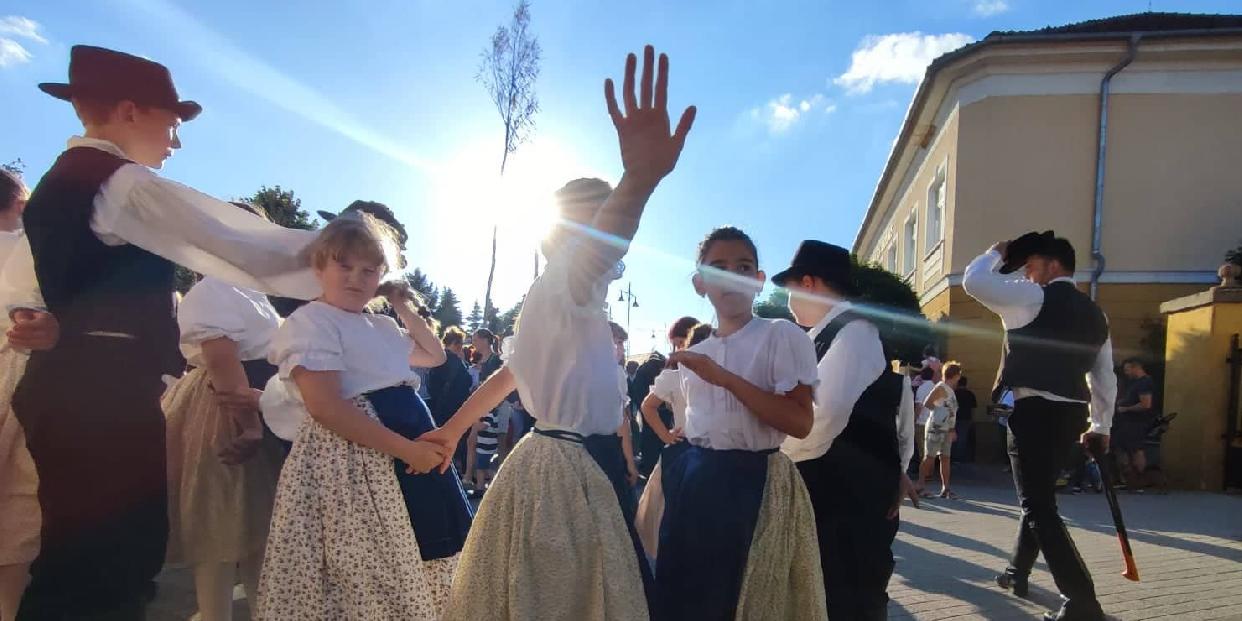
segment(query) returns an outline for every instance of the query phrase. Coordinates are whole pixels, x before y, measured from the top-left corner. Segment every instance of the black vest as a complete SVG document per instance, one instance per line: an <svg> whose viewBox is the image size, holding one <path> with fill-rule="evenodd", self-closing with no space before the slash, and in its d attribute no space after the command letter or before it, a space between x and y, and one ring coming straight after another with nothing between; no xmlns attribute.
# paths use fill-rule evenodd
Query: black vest
<svg viewBox="0 0 1242 621"><path fill-rule="evenodd" d="M1032 322L1020 328L1007 331L1004 357L998 379L998 386L1027 388L1048 392L1061 397L1089 402L1091 396L1086 378L1108 336L1108 322L1102 311L1089 297L1068 281L1057 281L1044 287L1044 301L1039 313Z"/></svg>
<svg viewBox="0 0 1242 621"><path fill-rule="evenodd" d="M900 472L900 460L896 422L901 401L903 386L902 377L886 367L880 374L864 391L855 404L846 426L825 455L835 461L839 460L854 467L865 467L870 464L885 471ZM863 318L847 310L834 318L814 340L818 361L822 359L841 330L849 323Z"/></svg>
<svg viewBox="0 0 1242 621"><path fill-rule="evenodd" d="M87 354L98 338L122 338L135 341L143 353L140 368L179 372L180 358L177 348L179 335L174 313L174 264L134 245L107 246L90 230L95 198L104 182L129 160L91 147L76 147L63 152L33 191L23 215L24 230L30 244L39 286L47 307L60 322L61 341L51 353L68 349ZM90 336L105 333L113 336Z"/></svg>

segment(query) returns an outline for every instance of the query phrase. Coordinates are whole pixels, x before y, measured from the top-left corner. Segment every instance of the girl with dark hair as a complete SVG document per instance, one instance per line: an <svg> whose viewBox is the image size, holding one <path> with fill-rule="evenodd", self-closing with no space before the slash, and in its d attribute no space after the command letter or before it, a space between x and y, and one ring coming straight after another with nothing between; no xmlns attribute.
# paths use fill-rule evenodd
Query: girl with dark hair
<svg viewBox="0 0 1242 621"><path fill-rule="evenodd" d="M661 467L666 502L658 547L656 617L662 619L827 619L822 573L817 546L813 510L806 487L793 462L778 449L787 436L806 437L812 429L812 391L818 380L814 347L803 331L791 322L754 317L753 302L765 282L753 241L743 231L729 227L713 230L699 247L699 270L693 279L695 291L710 300L719 322L714 334L703 342L670 356L681 368L681 389L686 402L684 436L688 446Z"/></svg>

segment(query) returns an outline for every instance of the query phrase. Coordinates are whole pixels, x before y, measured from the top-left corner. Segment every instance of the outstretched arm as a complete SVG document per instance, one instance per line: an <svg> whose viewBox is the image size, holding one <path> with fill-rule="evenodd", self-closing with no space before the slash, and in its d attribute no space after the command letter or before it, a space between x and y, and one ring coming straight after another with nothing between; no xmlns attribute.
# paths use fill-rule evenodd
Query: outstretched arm
<svg viewBox="0 0 1242 621"><path fill-rule="evenodd" d="M437 443L448 449L448 455L442 465L441 472L447 471L450 465L453 451L463 434L477 421L497 407L516 387L514 376L507 365L502 367L484 382L475 391L444 426L424 434L419 439Z"/></svg>
<svg viewBox="0 0 1242 621"><path fill-rule="evenodd" d="M647 201L661 180L675 168L697 111L692 105L683 112L676 128L670 133L671 124L667 106L669 61L666 55L660 54L657 69L654 48L649 45L645 48L639 96L635 94L636 55L631 54L627 57L623 87L623 109L618 104L611 79L605 81L605 95L608 111L617 132L624 170L621 180L590 223L584 242L579 247L571 280L571 292L578 304L585 303L592 285L616 265L627 249L636 232Z"/></svg>

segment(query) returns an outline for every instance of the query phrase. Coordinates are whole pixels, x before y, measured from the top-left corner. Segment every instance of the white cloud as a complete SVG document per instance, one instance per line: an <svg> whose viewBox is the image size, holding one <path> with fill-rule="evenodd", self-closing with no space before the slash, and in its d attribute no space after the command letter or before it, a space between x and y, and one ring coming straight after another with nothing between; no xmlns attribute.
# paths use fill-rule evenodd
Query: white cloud
<svg viewBox="0 0 1242 621"><path fill-rule="evenodd" d="M24 17L11 15L0 18L0 34L9 35L27 39L46 44L47 40L39 33L40 25L33 20Z"/></svg>
<svg viewBox="0 0 1242 621"><path fill-rule="evenodd" d="M5 38L0 38L0 69L18 64L28 62L31 58L31 54L20 44L15 41Z"/></svg>
<svg viewBox="0 0 1242 621"><path fill-rule="evenodd" d="M977 16L987 17L1003 13L1009 10L1009 6L1006 0L974 0L972 4L973 11Z"/></svg>
<svg viewBox="0 0 1242 621"><path fill-rule="evenodd" d="M830 114L836 110L836 106L826 100L823 94L818 93L805 98L795 99L791 93L786 93L769 101L762 107L751 109L751 117L763 122L774 135L786 132L807 115L818 110L826 114Z"/></svg>
<svg viewBox="0 0 1242 621"><path fill-rule="evenodd" d="M31 59L33 55L16 39L25 39L46 45L47 41L39 32L40 27L37 22L21 16L5 16L0 19L0 40L0 69L27 62Z"/></svg>
<svg viewBox="0 0 1242 621"><path fill-rule="evenodd" d="M870 35L864 38L853 52L850 66L846 72L834 79L834 83L845 88L851 94L868 93L877 83L894 82L916 84L920 81L926 68L936 57L974 41L974 37L961 33L952 33L936 35L924 35L921 31L882 35Z"/></svg>

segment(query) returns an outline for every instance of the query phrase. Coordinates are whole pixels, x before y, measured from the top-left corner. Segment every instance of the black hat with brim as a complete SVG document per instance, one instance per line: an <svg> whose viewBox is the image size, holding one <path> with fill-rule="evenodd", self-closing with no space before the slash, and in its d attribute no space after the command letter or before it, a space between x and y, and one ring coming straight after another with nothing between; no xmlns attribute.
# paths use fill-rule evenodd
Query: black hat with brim
<svg viewBox="0 0 1242 621"><path fill-rule="evenodd" d="M1004 263L999 271L1003 274L1010 274L1024 267L1026 263L1031 256L1040 254L1056 240L1055 232L1050 230L1042 232L1028 232L1019 237L1008 244L1004 258Z"/></svg>
<svg viewBox="0 0 1242 621"><path fill-rule="evenodd" d="M39 83L38 88L53 97L67 101L77 98L93 98L114 101L129 100L141 105L171 110L183 121L194 120L202 111L202 107L196 102L179 98L168 69L160 63L110 49L77 44L71 50L68 83Z"/></svg>
<svg viewBox="0 0 1242 621"><path fill-rule="evenodd" d="M788 281L806 276L818 277L835 290L843 295L851 296L856 294L856 288L853 282L851 257L849 251L842 247L817 240L805 240L800 245L791 262L790 267L774 275L771 280L776 286L783 287Z"/></svg>

